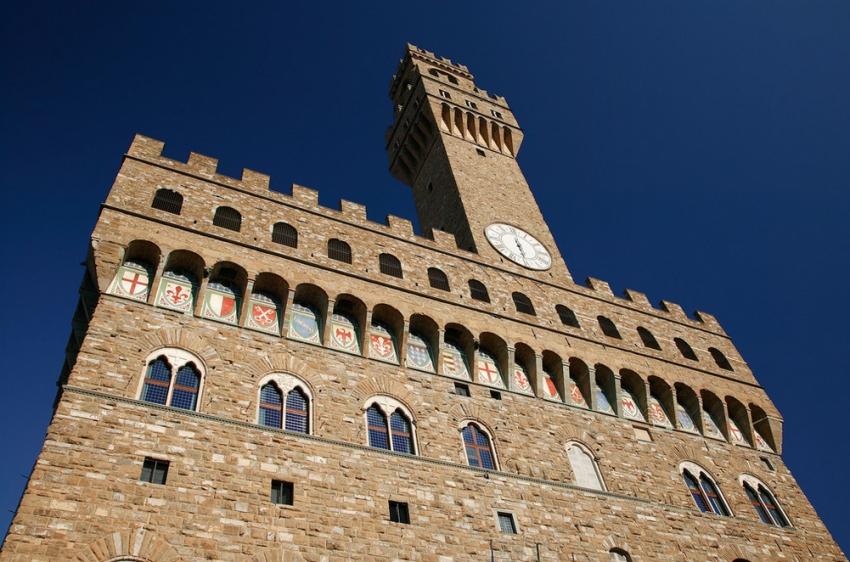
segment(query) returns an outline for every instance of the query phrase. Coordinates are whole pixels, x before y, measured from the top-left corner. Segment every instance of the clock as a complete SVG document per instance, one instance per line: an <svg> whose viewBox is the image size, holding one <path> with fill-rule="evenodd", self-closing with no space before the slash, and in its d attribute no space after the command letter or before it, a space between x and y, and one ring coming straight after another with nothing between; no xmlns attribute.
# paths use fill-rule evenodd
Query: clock
<svg viewBox="0 0 850 562"><path fill-rule="evenodd" d="M485 228L485 234L489 242L497 251L510 260L526 268L536 270L545 270L551 268L552 262L550 254L538 240L528 233L516 227L502 223L493 223Z"/></svg>

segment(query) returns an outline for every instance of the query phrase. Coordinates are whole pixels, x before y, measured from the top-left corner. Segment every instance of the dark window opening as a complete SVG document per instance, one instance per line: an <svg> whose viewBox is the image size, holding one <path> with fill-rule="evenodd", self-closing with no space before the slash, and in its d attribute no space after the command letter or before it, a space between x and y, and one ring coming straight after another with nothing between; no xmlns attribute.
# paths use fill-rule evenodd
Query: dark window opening
<svg viewBox="0 0 850 562"><path fill-rule="evenodd" d="M517 533L515 522L513 514L506 512L498 512L498 518L499 528L502 533L513 534Z"/></svg>
<svg viewBox="0 0 850 562"><path fill-rule="evenodd" d="M164 485L166 482L169 463L168 461L150 458L145 458L144 461L140 477L140 481L161 485Z"/></svg>
<svg viewBox="0 0 850 562"><path fill-rule="evenodd" d="M513 292L512 296L517 312L532 315L536 315L535 310L531 301L525 294L518 292Z"/></svg>
<svg viewBox="0 0 850 562"><path fill-rule="evenodd" d="M642 327L638 327L637 331L645 347L660 350L661 348L658 342L652 333L648 330Z"/></svg>
<svg viewBox="0 0 850 562"><path fill-rule="evenodd" d="M401 263L395 256L383 252L379 257L379 264L380 272L384 274L399 278L403 278L403 273Z"/></svg>
<svg viewBox="0 0 850 562"><path fill-rule="evenodd" d="M449 292L450 288L447 276L442 270L433 267L428 269L428 277L430 286L433 288Z"/></svg>
<svg viewBox="0 0 850 562"><path fill-rule="evenodd" d="M463 383L459 383L455 382L454 385L454 393L459 396L466 397L470 397L471 395L470 390L468 385Z"/></svg>
<svg viewBox="0 0 850 562"><path fill-rule="evenodd" d="M718 367L725 370L732 371L733 369L730 363L726 357L722 352L715 348L711 347L709 351Z"/></svg>
<svg viewBox="0 0 850 562"><path fill-rule="evenodd" d="M272 480L271 487L271 502L275 504L286 505L293 505L294 499L294 487L293 483L279 480Z"/></svg>
<svg viewBox="0 0 850 562"><path fill-rule="evenodd" d="M497 400L501 400L502 398L500 391L494 390L490 390L490 395L492 399Z"/></svg>
<svg viewBox="0 0 850 562"><path fill-rule="evenodd" d="M682 356L690 360L699 361L695 353L689 344L680 338L675 338L674 342L680 352Z"/></svg>
<svg viewBox="0 0 850 562"><path fill-rule="evenodd" d="M327 246L327 254L330 259L350 264L352 263L352 254L350 245L342 240L336 239L329 239Z"/></svg>
<svg viewBox="0 0 850 562"><path fill-rule="evenodd" d="M475 300L490 303L490 298L487 289L485 285L479 281L474 279L469 279L468 284L471 298Z"/></svg>
<svg viewBox="0 0 850 562"><path fill-rule="evenodd" d="M213 220L213 225L238 232L241 230L241 216L238 211L230 207L223 206L216 209Z"/></svg>
<svg viewBox="0 0 850 562"><path fill-rule="evenodd" d="M621 336L615 324L609 318L602 316L598 316L597 319L600 327L604 335L621 340Z"/></svg>
<svg viewBox="0 0 850 562"><path fill-rule="evenodd" d="M298 237L297 230L292 226L284 222L279 222L274 225L272 235L272 241L276 243L295 248L297 248L298 242Z"/></svg>
<svg viewBox="0 0 850 562"><path fill-rule="evenodd" d="M151 206L154 208L178 215L181 214L183 200L183 196L179 193L175 191L163 188L157 190Z"/></svg>
<svg viewBox="0 0 850 562"><path fill-rule="evenodd" d="M392 522L404 524L410 524L409 511L408 503L389 500L389 517Z"/></svg>
<svg viewBox="0 0 850 562"><path fill-rule="evenodd" d="M562 323L562 324L576 328L580 327L579 323L575 314L571 309L563 305L556 305L556 311Z"/></svg>
<svg viewBox="0 0 850 562"><path fill-rule="evenodd" d="M476 148L476 152L479 156L486 157L486 154L484 150L479 148Z"/></svg>

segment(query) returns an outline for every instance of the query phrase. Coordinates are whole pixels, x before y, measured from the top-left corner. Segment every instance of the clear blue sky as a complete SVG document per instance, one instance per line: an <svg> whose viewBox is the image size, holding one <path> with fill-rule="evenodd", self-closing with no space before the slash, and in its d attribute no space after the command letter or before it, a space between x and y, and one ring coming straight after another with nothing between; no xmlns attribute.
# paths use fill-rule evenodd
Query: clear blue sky
<svg viewBox="0 0 850 562"><path fill-rule="evenodd" d="M235 3L78 2L6 4L0 27L1 79L0 185L3 189L3 306L0 495L0 533L4 533L45 434L91 228L133 133L140 132L167 142L166 154L183 159L192 150L221 158L222 172L238 176L244 166L272 175L272 186L285 192L293 181L319 189L322 203L333 207L341 197L367 204L373 221L389 213L414 218L411 193L389 175L383 147L384 130L392 121L387 86L407 40L468 65L483 88L506 96L527 135L519 159L572 272L579 281L590 275L609 281L618 293L627 287L717 315L785 417L785 460L845 551L850 551L848 406L843 397L850 378L850 225L850 2L821 0L583 1L544 4L443 2L272 3L247 8Z"/></svg>

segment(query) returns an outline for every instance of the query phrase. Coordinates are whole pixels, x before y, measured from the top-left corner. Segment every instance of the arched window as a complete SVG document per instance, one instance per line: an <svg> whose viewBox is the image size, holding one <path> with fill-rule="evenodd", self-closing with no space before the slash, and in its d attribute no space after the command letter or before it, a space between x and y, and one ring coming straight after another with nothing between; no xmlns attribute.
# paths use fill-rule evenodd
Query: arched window
<svg viewBox="0 0 850 562"><path fill-rule="evenodd" d="M393 254L383 253L379 255L379 264L380 272L387 275L399 278L403 278L403 270L400 262Z"/></svg>
<svg viewBox="0 0 850 562"><path fill-rule="evenodd" d="M531 301L525 294L518 292L513 292L512 296L515 307L518 312L531 315L536 315L535 310Z"/></svg>
<svg viewBox="0 0 850 562"><path fill-rule="evenodd" d="M621 339L621 336L615 324L608 318L604 316L598 316L597 319L600 327L604 335L612 338Z"/></svg>
<svg viewBox="0 0 850 562"><path fill-rule="evenodd" d="M577 486L598 490L605 490L604 484L593 456L585 447L575 442L567 443L567 455L573 474L574 481Z"/></svg>
<svg viewBox="0 0 850 562"><path fill-rule="evenodd" d="M309 403L306 395L300 388L296 387L291 390L287 393L286 404L286 415L285 426L286 430L306 434L309 429L308 405Z"/></svg>
<svg viewBox="0 0 850 562"><path fill-rule="evenodd" d="M159 357L149 363L146 372L141 399L144 401L158 404L165 405L169 391L171 378L171 367L164 357Z"/></svg>
<svg viewBox="0 0 850 562"><path fill-rule="evenodd" d="M263 426L286 430L292 432L310 434L310 409L311 395L308 386L301 379L286 373L273 373L263 378L260 384L258 418L258 423Z"/></svg>
<svg viewBox="0 0 850 562"><path fill-rule="evenodd" d="M564 305L560 304L556 306L556 311L559 317L562 324L573 327L579 328L580 326L574 311Z"/></svg>
<svg viewBox="0 0 850 562"><path fill-rule="evenodd" d="M201 388L202 377L201 364L197 357L181 349L168 348L156 352L148 358L139 394L141 401L194 411L198 409L198 401Z"/></svg>
<svg viewBox="0 0 850 562"><path fill-rule="evenodd" d="M730 516L730 512L713 479L702 469L698 466L691 463L683 463L680 468L683 479L691 495L693 500L701 512L708 513L709 512L724 516Z"/></svg>
<svg viewBox="0 0 850 562"><path fill-rule="evenodd" d="M386 418L384 414L377 405L372 405L367 410L367 425L369 445L371 447L389 450L390 448L388 436L388 431Z"/></svg>
<svg viewBox="0 0 850 562"><path fill-rule="evenodd" d="M732 366L724 354L716 348L710 347L708 350L718 367L725 370L733 371Z"/></svg>
<svg viewBox="0 0 850 562"><path fill-rule="evenodd" d="M415 438L412 418L403 405L397 401L387 396L377 396L367 401L366 418L368 441L369 446L401 453L416 455ZM390 412L389 423L385 412Z"/></svg>
<svg viewBox="0 0 850 562"><path fill-rule="evenodd" d="M410 421L401 410L395 410L390 417L390 423L392 442L392 450L402 453L413 454L413 441Z"/></svg>
<svg viewBox="0 0 850 562"><path fill-rule="evenodd" d="M489 436L475 423L468 423L462 430L462 435L469 466L495 470L495 464Z"/></svg>
<svg viewBox="0 0 850 562"><path fill-rule="evenodd" d="M352 263L352 254L350 245L348 243L334 238L327 241L327 254L330 259L350 264Z"/></svg>
<svg viewBox="0 0 850 562"><path fill-rule="evenodd" d="M471 298L478 301L490 303L490 298L486 286L481 282L474 279L469 279L468 284Z"/></svg>
<svg viewBox="0 0 850 562"><path fill-rule="evenodd" d="M274 382L269 382L261 388L260 397L259 424L268 427L281 428L283 417L283 401L281 392Z"/></svg>
<svg viewBox="0 0 850 562"><path fill-rule="evenodd" d="M288 223L282 222L278 222L274 224L272 232L272 241L279 244L295 248L298 246L298 234L296 229Z"/></svg>
<svg viewBox="0 0 850 562"><path fill-rule="evenodd" d="M790 523L776 501L772 493L759 480L744 474L741 478L744 490L751 504L762 522L768 524L775 525L781 527L789 527Z"/></svg>
<svg viewBox="0 0 850 562"><path fill-rule="evenodd" d="M699 360L691 347L687 342L680 338L675 338L674 342L680 352L682 356L690 360L697 361Z"/></svg>
<svg viewBox="0 0 850 562"><path fill-rule="evenodd" d="M428 268L428 277L430 286L433 288L449 292L450 288L447 276L443 271L434 267Z"/></svg>
<svg viewBox="0 0 850 562"><path fill-rule="evenodd" d="M230 207L224 206L216 208L213 220L213 225L234 231L239 232L241 228L241 214L236 210Z"/></svg>
<svg viewBox="0 0 850 562"><path fill-rule="evenodd" d="M661 348L658 342L652 333L647 329L643 327L638 327L637 330L642 342L645 347L653 349L660 350Z"/></svg>
<svg viewBox="0 0 850 562"><path fill-rule="evenodd" d="M168 189L162 188L156 191L151 207L157 209L178 215L181 214L183 201L183 197L179 192Z"/></svg>

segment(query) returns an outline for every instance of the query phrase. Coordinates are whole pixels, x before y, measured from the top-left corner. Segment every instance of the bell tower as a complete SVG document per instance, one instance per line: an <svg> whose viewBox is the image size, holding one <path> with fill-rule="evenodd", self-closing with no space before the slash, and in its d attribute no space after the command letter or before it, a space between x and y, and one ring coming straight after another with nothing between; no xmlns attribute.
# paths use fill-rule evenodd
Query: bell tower
<svg viewBox="0 0 850 562"><path fill-rule="evenodd" d="M394 104L394 121L387 133L387 147L390 169L394 176L412 188L420 223L426 233L438 229L455 234L459 247L479 254L482 259L510 270L561 283L573 281L516 159L524 135L505 99L478 88L466 67L409 44L391 83L389 95Z"/></svg>

